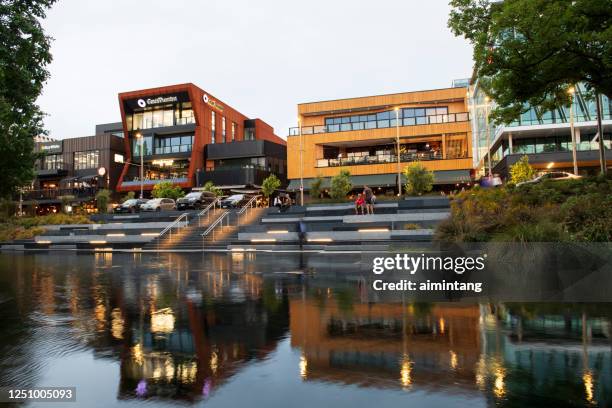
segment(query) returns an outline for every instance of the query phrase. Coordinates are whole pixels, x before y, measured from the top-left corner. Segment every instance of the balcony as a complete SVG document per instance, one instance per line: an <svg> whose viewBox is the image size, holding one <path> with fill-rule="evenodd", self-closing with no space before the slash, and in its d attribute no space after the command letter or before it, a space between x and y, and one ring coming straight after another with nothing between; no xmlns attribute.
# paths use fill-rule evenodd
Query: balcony
<svg viewBox="0 0 612 408"><path fill-rule="evenodd" d="M394 154L386 154L382 155L361 156L333 159L318 159L316 162L316 168L364 165L392 163L397 163L397 156ZM404 163L408 162L438 160L443 160L442 154L438 151L428 151L426 152L412 152L402 153L400 156L400 161ZM458 159L467 158L467 154L455 154L451 155L447 155L446 159Z"/></svg>
<svg viewBox="0 0 612 408"><path fill-rule="evenodd" d="M393 128L396 126L395 119L375 120L363 122L347 123L328 125L306 126L301 128L302 135L307 135L362 130L366 130L386 128ZM400 118L400 127L415 126L446 123L464 122L469 121L469 112L461 112L459 113L454 113L437 115L423 116ZM299 135L299 127L294 127L289 129L289 136L295 136Z"/></svg>

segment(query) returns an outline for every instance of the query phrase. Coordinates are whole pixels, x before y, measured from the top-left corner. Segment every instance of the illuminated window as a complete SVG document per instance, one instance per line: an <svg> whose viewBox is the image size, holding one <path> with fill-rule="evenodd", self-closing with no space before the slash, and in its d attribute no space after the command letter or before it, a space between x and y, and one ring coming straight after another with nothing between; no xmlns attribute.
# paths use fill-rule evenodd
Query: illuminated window
<svg viewBox="0 0 612 408"><path fill-rule="evenodd" d="M213 144L215 143L216 135L215 136L216 128L216 115L215 111L211 111L211 143Z"/></svg>
<svg viewBox="0 0 612 408"><path fill-rule="evenodd" d="M232 122L231 131L231 140L232 142L235 141L236 131L236 123Z"/></svg>
<svg viewBox="0 0 612 408"><path fill-rule="evenodd" d="M124 163L124 156L121 154L114 153L114 161L117 163Z"/></svg>
<svg viewBox="0 0 612 408"><path fill-rule="evenodd" d="M99 166L99 150L93 150L89 151L75 152L74 155L74 169L77 170L96 168Z"/></svg>

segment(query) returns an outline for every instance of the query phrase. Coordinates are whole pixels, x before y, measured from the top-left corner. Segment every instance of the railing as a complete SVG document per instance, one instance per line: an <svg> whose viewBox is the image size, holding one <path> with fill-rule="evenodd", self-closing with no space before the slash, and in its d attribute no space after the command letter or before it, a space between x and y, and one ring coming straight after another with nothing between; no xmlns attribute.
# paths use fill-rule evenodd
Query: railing
<svg viewBox="0 0 612 408"><path fill-rule="evenodd" d="M210 221L210 212L211 208L214 209L218 206L220 207L220 198L216 198L197 214L198 220L198 226L200 227L202 226L202 222L201 222L204 215L208 216L207 217L207 223L211 222Z"/></svg>
<svg viewBox="0 0 612 408"><path fill-rule="evenodd" d="M393 128L397 126L394 118L391 119L377 120L362 122L309 126L301 127L301 135L307 135L323 133L329 133L360 130L367 130L385 128ZM454 113L435 115L400 118L400 127L423 125L446 123L462 122L469 121L469 112ZM293 127L289 129L289 136L295 136L299 135L299 127Z"/></svg>
<svg viewBox="0 0 612 408"><path fill-rule="evenodd" d="M240 218L244 213L248 214L252 208L256 207L257 200L261 197L258 195L251 197L248 202L243 205L240 210L237 211L237 216L236 221L238 227L240 224Z"/></svg>
<svg viewBox="0 0 612 408"><path fill-rule="evenodd" d="M393 154L386 154L384 155L360 156L346 158L332 159L318 159L316 162L316 167L334 167L341 166L364 165L370 164L393 163L397 163L397 156ZM429 152L414 152L401 154L400 158L400 162L428 161L431 160L443 160L443 155L439 152L427 151ZM446 159L456 159L465 158L467 154L447 154Z"/></svg>
<svg viewBox="0 0 612 408"><path fill-rule="evenodd" d="M225 219L227 221L227 225L229 228L229 216L230 212L229 211L224 213L207 228L201 235L203 238L207 236L212 232L212 238L214 242L216 229L219 225L223 230L223 223Z"/></svg>
<svg viewBox="0 0 612 408"><path fill-rule="evenodd" d="M54 189L26 190L23 191L22 198L24 201L33 200L60 200L64 196L72 196L75 198L79 198L94 197L98 190L98 187L84 187L82 188Z"/></svg>
<svg viewBox="0 0 612 408"><path fill-rule="evenodd" d="M179 217L175 219L172 223L165 227L159 234L157 238L157 244L159 250L159 244L162 237L167 233L169 234L169 240L172 240L172 229L180 230L181 228L185 228L188 224L188 213L182 213ZM185 221L185 225L181 224L182 221Z"/></svg>

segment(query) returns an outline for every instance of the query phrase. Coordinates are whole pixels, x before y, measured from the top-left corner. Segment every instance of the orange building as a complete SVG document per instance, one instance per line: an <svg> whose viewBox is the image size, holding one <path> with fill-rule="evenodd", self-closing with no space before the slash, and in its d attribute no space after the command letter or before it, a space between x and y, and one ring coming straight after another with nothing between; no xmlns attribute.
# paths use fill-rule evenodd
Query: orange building
<svg viewBox="0 0 612 408"><path fill-rule="evenodd" d="M442 89L304 103L298 105L298 119L301 127L292 128L287 141L289 189L299 190L302 177L304 189L308 190L312 180L317 177L323 177L323 187L329 186L329 180L343 169L350 171L355 188L365 184L383 189L389 194L397 192L398 161L397 156L399 135L400 171L409 163L418 161L435 174L434 185L459 185L471 182L472 162L471 130L466 86Z"/></svg>

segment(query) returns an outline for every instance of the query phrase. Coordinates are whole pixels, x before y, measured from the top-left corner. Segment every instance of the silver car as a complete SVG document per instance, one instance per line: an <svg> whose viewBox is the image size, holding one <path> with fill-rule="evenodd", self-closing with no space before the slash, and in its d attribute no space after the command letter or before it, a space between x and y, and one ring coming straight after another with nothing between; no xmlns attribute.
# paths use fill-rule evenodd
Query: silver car
<svg viewBox="0 0 612 408"><path fill-rule="evenodd" d="M551 180L558 181L562 180L581 179L583 176L576 175L571 173L559 171L550 172L544 173L537 177L531 180L523 182L517 183L517 187L522 185L531 184L536 184L546 180Z"/></svg>
<svg viewBox="0 0 612 408"><path fill-rule="evenodd" d="M176 207L175 200L168 198L155 198L157 199L152 199L145 203L140 206L141 211L156 211L158 212L164 210L174 210Z"/></svg>

